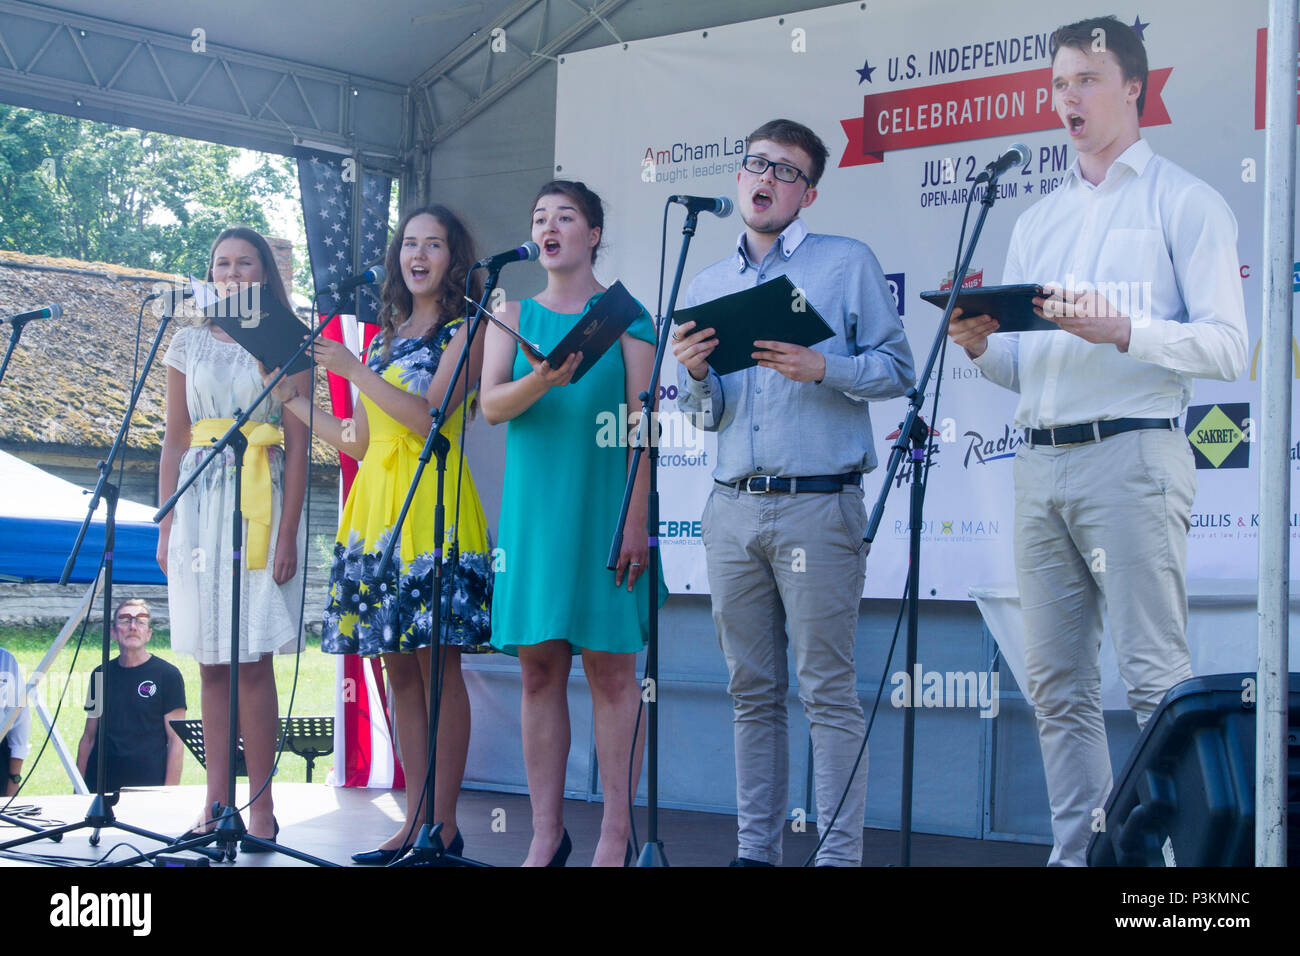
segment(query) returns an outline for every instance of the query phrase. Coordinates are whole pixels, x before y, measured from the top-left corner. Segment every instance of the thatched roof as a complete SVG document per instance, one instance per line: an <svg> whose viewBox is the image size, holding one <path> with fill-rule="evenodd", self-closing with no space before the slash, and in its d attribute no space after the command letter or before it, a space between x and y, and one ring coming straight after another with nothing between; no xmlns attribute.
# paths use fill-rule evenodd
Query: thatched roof
<svg viewBox="0 0 1300 956"><path fill-rule="evenodd" d="M160 283L175 283L184 277L109 264L30 255L0 249L0 316L55 303L65 310L61 320L33 322L25 330L0 386L0 442L7 446L75 449L94 455L110 448L129 399L136 347L136 316L145 297ZM171 324L132 419L129 448L157 456L165 428L165 368L161 360L174 331L198 321L194 315L180 314ZM143 361L161 320L146 306L141 333L139 361ZM338 463L335 451L316 440L312 460L322 464ZM317 403L330 407L323 373L317 381ZM8 346L10 329L0 325L0 350Z"/></svg>

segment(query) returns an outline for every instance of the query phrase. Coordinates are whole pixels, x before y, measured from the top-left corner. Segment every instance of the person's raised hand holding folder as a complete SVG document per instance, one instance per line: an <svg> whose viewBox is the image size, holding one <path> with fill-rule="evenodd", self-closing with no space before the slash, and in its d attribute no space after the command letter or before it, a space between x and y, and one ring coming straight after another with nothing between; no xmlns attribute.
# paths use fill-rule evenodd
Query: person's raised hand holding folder
<svg viewBox="0 0 1300 956"><path fill-rule="evenodd" d="M713 328L707 328L697 332L692 332L696 325L695 321L687 321L679 325L673 336L673 353L675 358L689 373L696 381L705 379L709 370L707 361L708 357L719 344Z"/></svg>
<svg viewBox="0 0 1300 956"><path fill-rule="evenodd" d="M584 354L580 351L570 354L559 368L553 368L546 360L539 360L530 354L528 350L522 349L522 353L531 366L533 371L545 385L547 389L567 385L582 361Z"/></svg>

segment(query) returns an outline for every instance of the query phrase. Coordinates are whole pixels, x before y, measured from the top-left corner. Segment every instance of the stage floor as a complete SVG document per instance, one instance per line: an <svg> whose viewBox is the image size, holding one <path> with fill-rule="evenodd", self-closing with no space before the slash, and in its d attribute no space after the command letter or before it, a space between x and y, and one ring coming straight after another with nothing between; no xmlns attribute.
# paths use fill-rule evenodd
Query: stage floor
<svg viewBox="0 0 1300 956"><path fill-rule="evenodd" d="M276 785L275 796L281 843L310 855L347 865L352 852L373 848L394 832L401 819L401 792L333 787L313 783ZM524 858L531 835L528 797L523 795L466 790L462 793L457 815L466 840L466 856L497 866L516 866ZM674 810L660 811L660 837L670 866L725 866L735 854L735 821L733 816ZM920 866L1043 866L1051 848L1044 846L918 834L912 840L912 862ZM197 818L204 791L198 786L125 790L113 811L120 822L172 836L181 833ZM158 843L121 831L105 831L97 848L89 845L90 829L68 833L60 844L41 839L19 849L26 853L98 859L116 844L128 840L142 851L157 849ZM603 805L568 799L565 804L566 825L575 845L569 865L586 865L595 849ZM15 804L39 805L42 819L74 822L83 818L91 798L78 795L19 797ZM897 864L899 839L896 831L865 829L864 866L884 866ZM785 866L799 866L817 841L814 825L806 833L786 833ZM301 866L306 864L281 854L240 854L234 866ZM27 832L0 822L0 843ZM637 807L638 838L645 840L645 808ZM39 865L1 857L0 866ZM130 854L128 847L117 847L112 858ZM247 786L239 786L239 800L247 800Z"/></svg>

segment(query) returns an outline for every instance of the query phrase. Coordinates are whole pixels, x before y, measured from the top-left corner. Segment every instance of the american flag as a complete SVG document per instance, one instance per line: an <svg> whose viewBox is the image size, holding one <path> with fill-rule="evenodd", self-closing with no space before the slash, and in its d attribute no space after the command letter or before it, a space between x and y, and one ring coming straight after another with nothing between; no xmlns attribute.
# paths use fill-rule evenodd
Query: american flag
<svg viewBox="0 0 1300 956"><path fill-rule="evenodd" d="M353 158L301 149L297 151L300 190L314 289L326 289L382 259L388 240L388 212L391 184L389 177L362 172L361 248L359 257L352 255L353 198L357 167ZM405 784L393 741L379 661L341 654L336 661L335 746L336 762L328 781L335 786L400 787ZM378 289L372 285L359 288L359 297L324 294L316 299L320 320L344 313L321 333L328 338L345 343L359 355L375 334L379 309ZM331 373L328 378L333 413L340 418L351 418L355 396L347 381ZM356 472L356 461L340 453L340 511Z"/></svg>
<svg viewBox="0 0 1300 956"><path fill-rule="evenodd" d="M357 167L355 158L302 149L297 151L299 182L313 283L316 290L329 288L371 264L382 261L388 239L388 214L391 186L390 177L362 171L361 246L359 260L354 257L352 247L352 206ZM353 295L349 294L340 301L334 294L324 294L317 300L320 315L355 314L362 323L378 324L378 290L371 285L360 288L360 301L354 309Z"/></svg>

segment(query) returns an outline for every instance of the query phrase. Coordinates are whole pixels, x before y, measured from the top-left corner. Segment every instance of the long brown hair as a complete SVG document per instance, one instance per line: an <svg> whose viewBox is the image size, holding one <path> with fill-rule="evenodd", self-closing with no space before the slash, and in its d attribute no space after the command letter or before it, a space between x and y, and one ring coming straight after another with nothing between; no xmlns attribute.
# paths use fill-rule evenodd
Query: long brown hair
<svg viewBox="0 0 1300 956"><path fill-rule="evenodd" d="M482 281L473 270L476 254L473 238L459 217L444 205L436 204L414 208L405 213L399 222L388 245L384 263L386 275L381 291L380 319L384 338L384 359L388 358L397 327L410 316L414 300L402 275L401 252L405 230L412 219L421 215L431 215L445 230L449 254L449 263L437 296L438 319L432 333L463 313L467 307L462 297L467 294L476 301L482 296ZM468 277L470 282L468 292L465 285Z"/></svg>
<svg viewBox="0 0 1300 956"><path fill-rule="evenodd" d="M217 247L225 240L232 238L246 241L257 250L261 263L263 275L263 287L268 286L278 302L292 314L294 311L270 246L266 239L255 230L246 226L233 226L222 230L213 242L210 251L206 280L210 283L213 279L212 265Z"/></svg>

